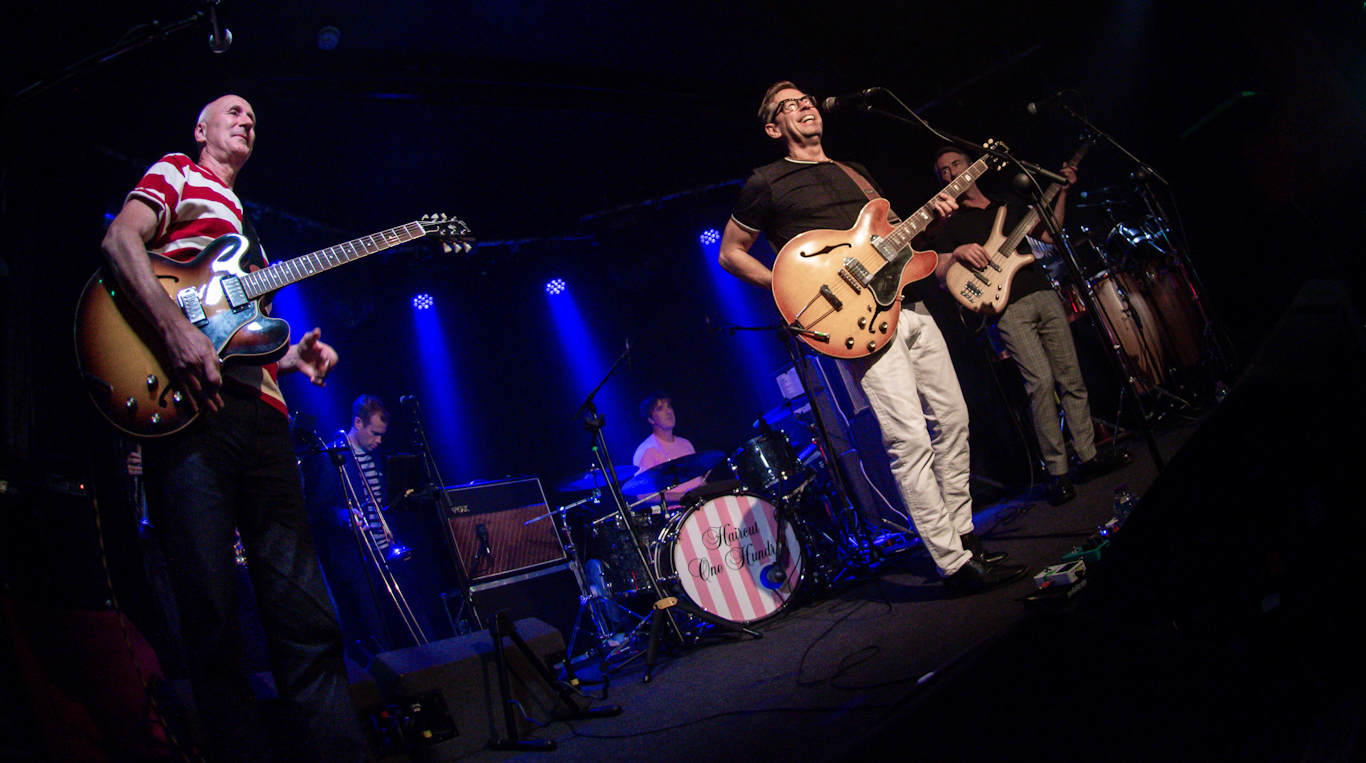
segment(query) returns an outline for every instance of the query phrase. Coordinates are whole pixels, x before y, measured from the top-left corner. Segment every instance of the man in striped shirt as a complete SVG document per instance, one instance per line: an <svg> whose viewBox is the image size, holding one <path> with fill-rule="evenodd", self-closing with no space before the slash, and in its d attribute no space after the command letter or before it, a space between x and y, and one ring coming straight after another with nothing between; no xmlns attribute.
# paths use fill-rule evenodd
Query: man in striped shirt
<svg viewBox="0 0 1366 763"><path fill-rule="evenodd" d="M245 674L244 647L239 629L234 548L235 530L241 536L270 653L277 692L302 722L301 749L284 752L286 758L362 762L366 754L343 661L341 633L323 581L309 529L284 401L275 379L280 373L303 372L320 386L339 357L314 328L272 365L224 368L212 341L193 324L160 284L149 263L149 252L186 262L214 238L248 228L234 185L254 146L257 120L249 102L227 94L203 108L193 130L199 158L171 153L153 165L131 193L103 239L102 248L119 290L138 308L162 343L166 364L201 415L190 428L146 443L144 450L145 483L152 523L161 533L182 624L196 704L208 735L206 751L211 760L272 760L272 742ZM253 256L264 263L258 244L252 243Z"/></svg>

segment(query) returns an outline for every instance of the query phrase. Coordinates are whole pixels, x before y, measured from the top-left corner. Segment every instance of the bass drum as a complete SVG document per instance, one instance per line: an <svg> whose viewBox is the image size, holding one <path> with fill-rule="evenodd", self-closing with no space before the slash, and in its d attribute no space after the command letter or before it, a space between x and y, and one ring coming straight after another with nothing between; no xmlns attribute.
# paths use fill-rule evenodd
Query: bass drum
<svg viewBox="0 0 1366 763"><path fill-rule="evenodd" d="M774 507L763 498L738 488L728 493L709 495L695 491L690 495L694 500L666 527L656 551L655 563L660 582L676 586L696 607L725 620L740 624L756 622L775 615L787 605L804 572L804 554L790 521L782 521L783 543L779 544L779 525ZM773 575L779 569L785 572L785 577Z"/></svg>
<svg viewBox="0 0 1366 763"><path fill-rule="evenodd" d="M1092 282L1095 300L1104 322L1117 338L1133 368L1140 393L1146 391L1146 386L1160 386L1165 374L1163 360L1164 347L1160 337L1158 319L1148 300L1143 294L1142 283L1126 272L1102 271Z"/></svg>

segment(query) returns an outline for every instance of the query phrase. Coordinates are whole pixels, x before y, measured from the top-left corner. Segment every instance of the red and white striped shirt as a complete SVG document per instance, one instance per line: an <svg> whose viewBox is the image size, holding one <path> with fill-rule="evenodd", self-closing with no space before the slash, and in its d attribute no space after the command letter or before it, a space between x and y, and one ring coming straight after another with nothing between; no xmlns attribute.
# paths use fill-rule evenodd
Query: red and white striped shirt
<svg viewBox="0 0 1366 763"><path fill-rule="evenodd" d="M152 166L128 196L129 200L136 198L149 204L157 215L157 231L147 246L147 251L181 262L189 261L202 249L218 237L243 231L243 206L235 193L210 171L198 165L185 154L173 153L165 156ZM237 382L259 392L261 399L288 416L288 410L277 382L278 363L265 366L228 366L223 370L228 383Z"/></svg>

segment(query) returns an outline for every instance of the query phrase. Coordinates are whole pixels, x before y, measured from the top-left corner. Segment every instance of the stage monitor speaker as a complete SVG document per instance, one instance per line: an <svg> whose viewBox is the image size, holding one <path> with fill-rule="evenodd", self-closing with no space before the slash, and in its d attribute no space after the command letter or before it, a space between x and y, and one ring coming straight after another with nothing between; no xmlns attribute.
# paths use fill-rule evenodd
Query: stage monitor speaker
<svg viewBox="0 0 1366 763"><path fill-rule="evenodd" d="M568 562L494 580L488 579L471 586L471 596L475 607L486 626L494 613L505 610L513 620L521 618L534 617L557 628L567 643L572 636L572 631L577 618L582 590L576 567ZM583 651L592 639L582 639L578 651Z"/></svg>
<svg viewBox="0 0 1366 763"><path fill-rule="evenodd" d="M527 478L445 489L450 500L447 518L448 542L460 568L472 583L521 573L567 560L553 517L547 517L548 505L538 478Z"/></svg>
<svg viewBox="0 0 1366 763"><path fill-rule="evenodd" d="M449 761L487 748L490 742L507 738L493 642L486 629L467 635L377 655L367 668L387 700L412 719L408 727L428 732L427 742L417 738L409 753L417 761ZM511 698L519 702L528 717L549 720L558 700L553 687L547 685L511 640L504 640L504 654L508 668ZM563 661L565 644L558 630L532 617L516 621L514 627L538 658L549 665ZM518 737L529 737L536 727L518 715Z"/></svg>

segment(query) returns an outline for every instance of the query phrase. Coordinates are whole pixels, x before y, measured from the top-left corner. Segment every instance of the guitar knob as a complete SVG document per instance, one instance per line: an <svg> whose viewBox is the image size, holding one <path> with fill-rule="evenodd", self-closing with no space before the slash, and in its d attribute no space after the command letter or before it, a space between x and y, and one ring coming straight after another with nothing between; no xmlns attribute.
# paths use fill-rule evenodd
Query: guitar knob
<svg viewBox="0 0 1366 763"><path fill-rule="evenodd" d="M126 399L125 403L125 407L129 412L136 410L137 406L136 398L130 396Z"/></svg>
<svg viewBox="0 0 1366 763"><path fill-rule="evenodd" d="M887 333L889 326L887 322L883 322L879 327L879 331L884 334Z"/></svg>
<svg viewBox="0 0 1366 763"><path fill-rule="evenodd" d="M155 389L157 385L158 380L155 374L149 374L146 379L146 384L149 389Z"/></svg>
<svg viewBox="0 0 1366 763"><path fill-rule="evenodd" d="M862 317L858 320L857 324L860 329L866 328L867 322L867 318Z"/></svg>
<svg viewBox="0 0 1366 763"><path fill-rule="evenodd" d="M876 341L869 341L867 347L869 354L875 351L877 347Z"/></svg>
<svg viewBox="0 0 1366 763"><path fill-rule="evenodd" d="M181 404L184 399L182 392L177 390L172 393L171 398L173 402L177 405Z"/></svg>
<svg viewBox="0 0 1366 763"><path fill-rule="evenodd" d="M150 417L150 423L155 426L159 425L161 421L161 417L159 413L153 413Z"/></svg>
<svg viewBox="0 0 1366 763"><path fill-rule="evenodd" d="M847 338L845 344L847 349L853 349L855 342L855 340L852 336Z"/></svg>

